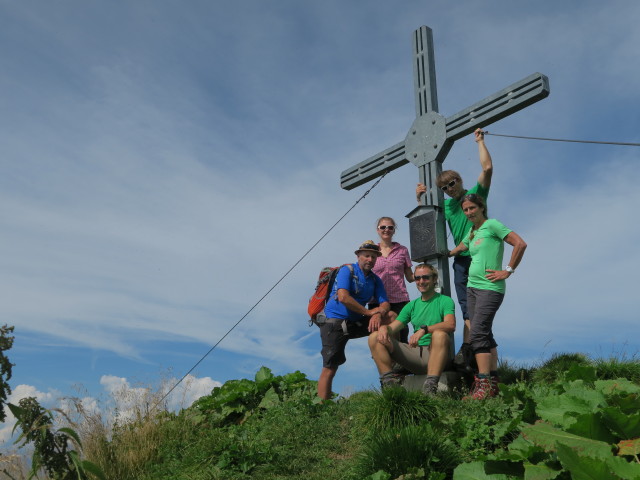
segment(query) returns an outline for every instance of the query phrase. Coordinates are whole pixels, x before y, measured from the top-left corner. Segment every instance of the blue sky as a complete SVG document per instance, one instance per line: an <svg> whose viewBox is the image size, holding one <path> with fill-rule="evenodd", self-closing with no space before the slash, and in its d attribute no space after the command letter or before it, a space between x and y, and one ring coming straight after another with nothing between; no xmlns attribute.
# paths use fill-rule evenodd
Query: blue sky
<svg viewBox="0 0 640 480"><path fill-rule="evenodd" d="M411 33L423 24L433 28L440 113L446 117L536 71L550 77L550 97L487 128L491 133L640 143L639 3L628 1L517 2L261 1L9 2L0 3L0 141L3 147L0 159L0 281L2 322L15 326L13 400L28 393L52 400L82 390L87 397L99 397L115 385L156 384L162 377L179 378L192 367L362 194L367 186L346 192L339 188L340 172L404 138L415 116L411 56ZM503 358L531 365L557 352L580 351L596 356L636 355L640 333L636 303L638 253L622 242L640 235L633 213L639 202L639 148L529 141L487 136L495 168L489 212L521 235L529 245L521 266L511 280L494 328ZM349 215L193 372L194 397L229 379L252 377L263 364L279 375L299 369L316 380L321 367L319 332L306 324L306 305L320 268L354 260L353 250L362 241L375 238L375 219L386 214L399 221L398 242L409 244L406 214L415 207L416 167L408 165L389 174ZM378 384L364 339L348 344L348 362L338 373L333 388L344 395ZM471 184L479 173L476 145L471 137L456 142L445 163Z"/></svg>

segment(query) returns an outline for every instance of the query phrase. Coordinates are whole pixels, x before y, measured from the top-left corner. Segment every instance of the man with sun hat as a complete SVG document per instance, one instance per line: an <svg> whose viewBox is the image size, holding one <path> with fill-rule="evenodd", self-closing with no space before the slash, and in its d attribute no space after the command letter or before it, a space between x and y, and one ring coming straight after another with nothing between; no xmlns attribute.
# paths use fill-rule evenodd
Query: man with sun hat
<svg viewBox="0 0 640 480"><path fill-rule="evenodd" d="M377 330L380 326L389 322L388 314L390 307L382 281L372 271L377 259L381 254L380 247L371 240L367 240L356 249L357 263L342 266L337 275L331 293L324 310L326 321L320 328L322 343L323 368L318 381L318 396L323 399L330 399L332 395L332 383L339 366L346 362L345 349L348 339L364 337ZM379 306L369 310L366 305L372 297Z"/></svg>

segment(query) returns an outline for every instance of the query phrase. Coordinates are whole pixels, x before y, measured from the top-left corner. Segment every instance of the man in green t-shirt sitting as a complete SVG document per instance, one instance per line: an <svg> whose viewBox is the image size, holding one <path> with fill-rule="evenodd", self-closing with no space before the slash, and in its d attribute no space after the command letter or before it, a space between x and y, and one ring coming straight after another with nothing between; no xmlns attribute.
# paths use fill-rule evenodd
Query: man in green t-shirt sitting
<svg viewBox="0 0 640 480"><path fill-rule="evenodd" d="M483 197L486 203L490 188L493 170L492 159L484 142L484 133L480 128L474 131L475 140L478 145L480 165L482 169L476 185L467 190L463 187L463 182L459 173L453 170L445 170L436 178L436 185L451 198L445 199L444 212L455 246L459 245L470 230L472 226L462 211L460 201L464 195L474 193ZM470 363L474 361L469 341L469 334L470 322L467 307L467 284L471 258L467 251L455 258L453 264L454 284L464 323L463 338L463 343L454 363L470 368ZM419 204L421 201L421 197L427 190L426 185L419 183L416 189L416 197Z"/></svg>
<svg viewBox="0 0 640 480"><path fill-rule="evenodd" d="M414 277L420 297L408 303L392 323L381 327L370 335L368 341L372 356L379 372L382 387L401 384L403 376L393 370L394 361L414 374L428 374L423 387L423 393L430 395L436 393L439 379L448 360L453 347L450 334L455 331L455 306L452 299L435 291L438 277L437 270L429 264L421 264L415 267ZM413 325L414 334L410 338L408 344L400 343L394 335L410 323Z"/></svg>

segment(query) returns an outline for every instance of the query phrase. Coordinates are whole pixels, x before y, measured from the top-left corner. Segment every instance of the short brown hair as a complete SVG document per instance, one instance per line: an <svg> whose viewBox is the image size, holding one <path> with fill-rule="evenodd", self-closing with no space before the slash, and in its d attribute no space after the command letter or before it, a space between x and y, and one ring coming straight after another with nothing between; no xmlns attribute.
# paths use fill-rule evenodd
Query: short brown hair
<svg viewBox="0 0 640 480"><path fill-rule="evenodd" d="M416 266L414 270L414 274L418 269L422 269L426 268L430 269L431 272L434 278L434 281L437 282L438 278L438 271L436 267L430 264L426 263L421 263Z"/></svg>
<svg viewBox="0 0 640 480"><path fill-rule="evenodd" d="M464 195L460 201L460 205L467 201L476 205L481 209L485 218L488 218L486 203L483 197L477 194L468 194Z"/></svg>

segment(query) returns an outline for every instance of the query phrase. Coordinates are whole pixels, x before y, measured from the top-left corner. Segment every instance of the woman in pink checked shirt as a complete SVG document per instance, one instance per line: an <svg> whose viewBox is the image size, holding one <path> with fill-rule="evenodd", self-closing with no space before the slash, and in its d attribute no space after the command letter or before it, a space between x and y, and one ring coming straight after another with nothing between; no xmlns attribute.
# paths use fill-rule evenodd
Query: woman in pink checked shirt
<svg viewBox="0 0 640 480"><path fill-rule="evenodd" d="M395 320L396 316L410 300L405 283L405 277L408 282L414 282L411 259L407 248L399 243L391 241L396 229L396 222L391 217L381 217L377 222L377 232L380 238L379 244L382 255L377 259L373 272L381 278L391 305L391 310L389 314L391 321ZM408 327L401 331L399 341L408 343Z"/></svg>

